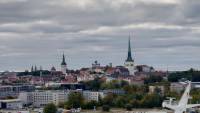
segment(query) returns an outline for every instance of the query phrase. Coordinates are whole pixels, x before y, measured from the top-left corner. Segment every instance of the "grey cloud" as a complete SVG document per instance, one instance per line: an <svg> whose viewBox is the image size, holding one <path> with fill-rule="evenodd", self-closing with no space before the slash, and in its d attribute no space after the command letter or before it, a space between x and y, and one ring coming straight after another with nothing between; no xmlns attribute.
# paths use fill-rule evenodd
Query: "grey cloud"
<svg viewBox="0 0 200 113"><path fill-rule="evenodd" d="M199 68L198 62L200 62L198 52L200 43L199 38L199 19L200 15L198 13L200 2L196 0L164 0L160 1L152 0L129 0L125 1L117 0L83 0L79 1L71 0L10 0L8 1L0 2L0 61L1 63L0 70L4 70L8 69L13 70L27 69L32 64L44 65L44 67L48 68L54 64L57 68L60 63L60 59L62 52L65 52L69 68L79 68L83 66L90 66L90 63L94 60L99 60L104 64L112 62L116 65L122 65L127 54L127 41L129 33L131 33L132 39L132 44L135 60L137 64L148 64L154 66L159 69L166 69L166 66L169 66L171 70L182 69L186 69L190 67Z"/></svg>

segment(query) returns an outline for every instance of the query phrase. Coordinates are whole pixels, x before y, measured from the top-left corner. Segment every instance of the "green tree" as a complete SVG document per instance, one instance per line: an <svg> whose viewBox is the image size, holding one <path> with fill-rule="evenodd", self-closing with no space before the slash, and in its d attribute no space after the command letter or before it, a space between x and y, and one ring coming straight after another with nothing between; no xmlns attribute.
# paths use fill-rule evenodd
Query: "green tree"
<svg viewBox="0 0 200 113"><path fill-rule="evenodd" d="M81 93L77 92L71 92L68 97L68 101L64 104L71 108L78 108L83 106L84 104L84 99Z"/></svg>
<svg viewBox="0 0 200 113"><path fill-rule="evenodd" d="M58 107L60 108L64 108L64 102L60 102L59 104L58 102Z"/></svg>
<svg viewBox="0 0 200 113"><path fill-rule="evenodd" d="M121 107L119 108L126 107L124 105L126 104L128 100L126 100L126 97L122 96L117 96L115 100L114 98L114 103L115 107Z"/></svg>
<svg viewBox="0 0 200 113"><path fill-rule="evenodd" d="M129 94L132 94L138 91L139 87L135 85L125 85L123 88L124 91Z"/></svg>
<svg viewBox="0 0 200 113"><path fill-rule="evenodd" d="M56 113L57 111L57 107L52 103L48 104L44 107L44 108L43 112L46 113Z"/></svg>
<svg viewBox="0 0 200 113"><path fill-rule="evenodd" d="M99 90L102 83L105 83L99 78L95 78L95 79L90 81L84 82L79 82L85 86L85 89L98 91Z"/></svg>
<svg viewBox="0 0 200 113"><path fill-rule="evenodd" d="M200 81L200 77L199 74L200 76L200 71L196 70L195 70L191 68L192 69L190 69L187 71L182 71L170 73L168 77L168 81L173 82L177 82L181 79L184 78L188 80L191 80L195 82L199 82Z"/></svg>
<svg viewBox="0 0 200 113"><path fill-rule="evenodd" d="M193 98L189 101L193 104L199 104L200 102L200 89L195 88L191 90L190 94L192 97Z"/></svg>
<svg viewBox="0 0 200 113"><path fill-rule="evenodd" d="M133 108L139 108L140 107L140 103L139 100L133 99L135 100L131 100L130 104L131 104Z"/></svg>
<svg viewBox="0 0 200 113"><path fill-rule="evenodd" d="M141 101L141 103L142 107L146 108L161 107L162 101L163 101L161 96L156 94L149 94L145 96Z"/></svg>
<svg viewBox="0 0 200 113"><path fill-rule="evenodd" d="M103 104L106 105L113 106L114 104L115 95L111 93L107 94L107 96L103 98Z"/></svg>
<svg viewBox="0 0 200 113"><path fill-rule="evenodd" d="M181 94L178 93L173 91L169 91L165 93L165 97L173 97L177 99L179 99L181 95Z"/></svg>
<svg viewBox="0 0 200 113"><path fill-rule="evenodd" d="M98 103L97 102L92 100L93 101L85 102L85 103L83 108L86 109L95 109L93 108L98 106Z"/></svg>
<svg viewBox="0 0 200 113"><path fill-rule="evenodd" d="M162 76L159 76L151 75L143 81L145 82L143 83L147 84L152 83L161 82L163 80Z"/></svg>
<svg viewBox="0 0 200 113"><path fill-rule="evenodd" d="M120 89L124 87L129 85L130 84L126 81L122 80L113 80L109 82L103 82L105 83L101 84L101 89Z"/></svg>

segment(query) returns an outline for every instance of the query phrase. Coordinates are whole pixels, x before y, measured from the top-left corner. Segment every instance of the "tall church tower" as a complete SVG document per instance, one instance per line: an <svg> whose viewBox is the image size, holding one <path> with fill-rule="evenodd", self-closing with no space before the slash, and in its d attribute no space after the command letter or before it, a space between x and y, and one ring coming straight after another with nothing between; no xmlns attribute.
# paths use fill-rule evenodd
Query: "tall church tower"
<svg viewBox="0 0 200 113"><path fill-rule="evenodd" d="M62 73L66 75L67 65L65 61L65 55L63 53L63 56L61 64L61 69Z"/></svg>
<svg viewBox="0 0 200 113"><path fill-rule="evenodd" d="M127 58L125 62L125 67L129 70L129 74L134 76L135 74L135 68L134 63L134 59L132 59L131 48L130 40L130 36L129 35L128 48L128 54Z"/></svg>

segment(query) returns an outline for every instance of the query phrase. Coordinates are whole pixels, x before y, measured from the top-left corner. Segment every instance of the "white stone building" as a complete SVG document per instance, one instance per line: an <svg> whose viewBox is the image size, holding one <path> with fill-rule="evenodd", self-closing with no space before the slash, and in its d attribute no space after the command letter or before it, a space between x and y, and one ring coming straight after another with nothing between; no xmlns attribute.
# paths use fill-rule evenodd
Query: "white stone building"
<svg viewBox="0 0 200 113"><path fill-rule="evenodd" d="M48 90L50 91L43 91L27 92L22 92L20 93L18 98L20 99L23 105L26 105L31 104L35 107L41 107L46 105L50 103L55 103L53 104L57 105L62 102L66 102L68 99L68 95L71 94L69 93L74 91L66 91L62 90L61 92L61 90L57 91L52 91ZM81 93L82 93L83 96L86 101L92 101L90 100L99 101L99 97L104 98L104 94L103 92L91 91L77 91Z"/></svg>
<svg viewBox="0 0 200 113"><path fill-rule="evenodd" d="M98 102L99 100L99 98L103 98L104 97L104 93L103 92L93 91L83 91L83 95L85 100L88 101L93 101L91 100L96 101Z"/></svg>

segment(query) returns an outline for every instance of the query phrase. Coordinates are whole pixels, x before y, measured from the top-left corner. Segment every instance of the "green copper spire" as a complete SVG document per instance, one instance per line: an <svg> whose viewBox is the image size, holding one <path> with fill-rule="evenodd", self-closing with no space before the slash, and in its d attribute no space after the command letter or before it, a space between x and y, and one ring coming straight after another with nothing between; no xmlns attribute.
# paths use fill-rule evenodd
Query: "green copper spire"
<svg viewBox="0 0 200 113"><path fill-rule="evenodd" d="M128 56L126 61L133 61L131 53L131 46L130 41L130 37L129 35L128 48Z"/></svg>
<svg viewBox="0 0 200 113"><path fill-rule="evenodd" d="M61 65L66 65L65 58L65 56L63 52L63 57Z"/></svg>

